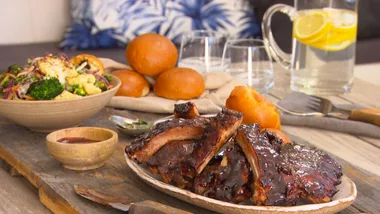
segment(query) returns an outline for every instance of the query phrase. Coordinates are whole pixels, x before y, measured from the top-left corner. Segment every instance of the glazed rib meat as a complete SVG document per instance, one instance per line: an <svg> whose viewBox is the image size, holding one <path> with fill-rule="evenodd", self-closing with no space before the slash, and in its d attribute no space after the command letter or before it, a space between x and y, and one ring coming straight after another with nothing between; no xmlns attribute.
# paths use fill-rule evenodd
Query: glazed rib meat
<svg viewBox="0 0 380 214"><path fill-rule="evenodd" d="M234 139L231 139L222 158L209 164L200 175L196 177L193 188L195 193L220 200L233 202L234 203L238 203L250 200L252 193L249 187L252 177L249 164L240 146L236 143Z"/></svg>
<svg viewBox="0 0 380 214"><path fill-rule="evenodd" d="M190 188L193 183L189 183L193 178L185 178L185 174L181 172L181 162L192 153L197 146L198 142L194 140L185 140L183 141L173 141L167 144L158 151L158 152L148 159L146 163L154 174L159 174L162 176L164 183L170 183L178 187L183 188Z"/></svg>
<svg viewBox="0 0 380 214"><path fill-rule="evenodd" d="M198 117L200 115L197 108L195 104L191 102L185 102L187 103L175 104L174 107L174 114L175 118L179 118L190 119Z"/></svg>
<svg viewBox="0 0 380 214"><path fill-rule="evenodd" d="M243 117L241 113L225 109L214 117L208 118L200 117L196 107L192 102L175 105L175 118L156 125L152 131L135 139L125 150L129 157L134 159L139 163L146 163L152 172L161 176L164 182L196 193L204 196L234 203L251 203L262 206L285 206L294 205L301 199L314 203L323 203L331 201L338 190L336 186L341 182L342 171L341 166L326 153L314 147L296 144L285 138L277 136L278 132L273 132L266 130L261 130L259 124L241 125Z"/></svg>
<svg viewBox="0 0 380 214"><path fill-rule="evenodd" d="M202 138L204 134L205 128L209 122L209 118L197 117L199 118L189 119L175 118L171 120L165 121L156 125L156 127L148 133L142 135L138 137L132 141L131 145L127 146L125 150L129 157L134 159L141 163L145 162L146 160L154 154L162 147L169 142L179 140L198 139Z"/></svg>
<svg viewBox="0 0 380 214"><path fill-rule="evenodd" d="M242 122L243 117L241 113L227 109L223 109L215 118L211 118L210 124L206 127L205 131L204 136L201 141L201 145L194 151L187 161L195 170L199 175L213 157L228 140L234 133Z"/></svg>
<svg viewBox="0 0 380 214"><path fill-rule="evenodd" d="M250 125L244 125L240 126L237 132L236 140L242 149L252 169L254 181L251 186L253 192L252 201L254 205L287 205L294 204L299 192L295 186L292 177L280 172L278 165L281 162L280 155L277 151L278 147L272 145L266 133L260 133L260 128L258 124L254 124Z"/></svg>
<svg viewBox="0 0 380 214"><path fill-rule="evenodd" d="M297 186L301 191L300 197L314 203L322 203L331 201L332 197L336 194L337 190L336 185L340 184L340 178L342 175L342 170L340 165L326 153L313 147L301 145L294 143L286 144L281 147L281 171L292 176L294 179Z"/></svg>

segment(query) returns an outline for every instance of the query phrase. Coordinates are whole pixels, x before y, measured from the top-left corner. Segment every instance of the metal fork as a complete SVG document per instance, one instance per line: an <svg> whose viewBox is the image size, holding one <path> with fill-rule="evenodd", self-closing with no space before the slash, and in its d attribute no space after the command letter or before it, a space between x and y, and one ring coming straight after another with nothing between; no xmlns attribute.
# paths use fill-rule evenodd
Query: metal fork
<svg viewBox="0 0 380 214"><path fill-rule="evenodd" d="M284 108L277 104L276 103L276 107L283 112L287 113L291 115L298 116L310 116L321 117L326 116L322 113L317 111L313 112L310 112L304 113L291 111Z"/></svg>
<svg viewBox="0 0 380 214"><path fill-rule="evenodd" d="M334 117L342 119L347 119L350 117L351 111L349 110L342 109L335 106L333 104L331 101L325 98L314 96L310 96L308 102L308 106L311 110L320 112L326 116Z"/></svg>

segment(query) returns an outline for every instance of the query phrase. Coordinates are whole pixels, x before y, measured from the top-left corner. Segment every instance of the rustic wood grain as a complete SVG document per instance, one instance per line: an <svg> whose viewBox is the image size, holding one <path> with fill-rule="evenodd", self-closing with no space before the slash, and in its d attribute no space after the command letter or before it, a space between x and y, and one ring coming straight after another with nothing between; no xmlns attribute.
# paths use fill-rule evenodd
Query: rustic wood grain
<svg viewBox="0 0 380 214"><path fill-rule="evenodd" d="M5 162L3 163L2 163L1 167L13 177L22 176L17 170L7 163Z"/></svg>
<svg viewBox="0 0 380 214"><path fill-rule="evenodd" d="M25 178L21 177L12 177L4 170L0 169L0 179L1 177L0 186L0 213L8 214L32 214L36 213L41 214L47 214L51 213L38 199L38 192Z"/></svg>
<svg viewBox="0 0 380 214"><path fill-rule="evenodd" d="M367 137L357 137L360 139L364 141L369 143L378 148L380 148L380 139L378 139Z"/></svg>
<svg viewBox="0 0 380 214"><path fill-rule="evenodd" d="M117 150L102 168L95 170L80 172L73 171L62 168L58 162L52 159L46 149L45 142L45 134L31 132L15 124L9 124L0 128L0 135L7 139L14 139L14 141L0 141L0 157L7 161L23 175L29 179L38 188L41 202L51 210L56 213L117 213L118 211L102 206L81 198L74 193L73 188L73 184L81 185L100 190L106 193L128 198L134 201L150 200L162 203L191 212L200 213L209 213L209 211L191 205L164 194L150 187L143 182L126 166L123 154L125 145L132 139L120 135L120 142ZM357 185L360 193L358 198L353 207L345 211L345 213L351 210L351 213L380 211L380 207L376 201L380 199L380 178L370 173L356 169L350 164L343 160L339 160L345 168L345 172ZM105 120L109 114L114 112L114 110L106 109L84 124L84 126L97 126L107 128L114 128L108 120ZM155 115L149 115L145 114L145 118L155 118ZM294 131L291 129L285 129L288 131ZM318 134L312 134L318 136Z"/></svg>
<svg viewBox="0 0 380 214"><path fill-rule="evenodd" d="M211 213L211 212L191 205L164 194L152 188L143 182L126 166L123 154L124 147L131 139L121 135L118 149L101 169L78 172L62 168L59 163L50 156L45 145L45 134L32 132L5 119L0 117L0 157L31 182L38 190L41 202L55 213L121 213L118 211L92 202L76 195L73 190L73 184L81 185L99 190L109 194L129 198L134 201L152 200L195 213ZM312 144L329 152L338 157L338 161L343 165L345 174L355 182L359 192L358 197L352 206L341 213L380 213L380 164L376 162L380 149L380 144L379 140L314 129L299 127L284 126L284 131L308 140ZM352 94L336 97L327 97L339 103L359 103L367 107L379 107L379 88L361 81L357 81ZM94 126L115 129L107 117L114 113L125 116L136 116L145 120L153 120L167 115L160 115L126 111L107 108L94 117L84 123L83 126ZM276 67L275 86L267 96L274 103L292 91L288 87L290 79L289 74ZM359 168L370 170L370 172Z"/></svg>
<svg viewBox="0 0 380 214"><path fill-rule="evenodd" d="M208 211L191 205L169 196L154 189L149 186L142 181L126 166L123 154L125 146L131 139L120 136L120 142L117 150L101 169L78 172L65 169L56 161L51 157L46 148L45 141L46 134L32 132L15 124L8 124L1 127L0 132L2 139L13 139L9 141L0 140L0 157L10 164L24 176L38 189L41 202L45 205L52 211L56 213L119 213L116 210L102 206L81 198L73 192L73 184L81 185L97 189L106 193L128 198L134 201L150 200L170 205L171 206L195 213L212 213ZM112 124L106 119L111 112L104 111L86 122L83 126L96 126L108 128L114 128Z"/></svg>

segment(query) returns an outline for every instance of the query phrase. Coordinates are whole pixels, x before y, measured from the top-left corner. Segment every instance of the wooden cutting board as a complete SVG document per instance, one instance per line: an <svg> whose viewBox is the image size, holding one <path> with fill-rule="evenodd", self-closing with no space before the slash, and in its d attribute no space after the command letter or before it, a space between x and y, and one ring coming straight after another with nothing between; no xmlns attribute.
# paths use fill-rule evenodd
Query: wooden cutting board
<svg viewBox="0 0 380 214"><path fill-rule="evenodd" d="M125 145L133 139L120 135L120 139L118 149L102 168L94 170L84 171L77 172L65 169L56 161L50 155L46 149L45 140L46 134L33 132L10 122L0 117L0 158L6 162L27 179L38 189L39 193L40 201L54 213L119 213L119 211L96 204L80 197L73 190L73 185L83 185L110 194L129 198L134 201L152 200L194 213L211 213L213 212L186 203L160 192L152 188L139 179L126 164L123 155ZM380 206L377 201L380 201L380 178L369 173L355 168L343 160L337 159L344 166L344 173L356 183L359 193L357 199L351 207L342 212L345 213L356 213L365 212L368 210L376 210L380 212ZM116 129L107 118L112 113L117 110L107 108L86 122L81 126L95 126ZM134 115L147 119L152 119L163 117L163 115L157 115L133 112Z"/></svg>

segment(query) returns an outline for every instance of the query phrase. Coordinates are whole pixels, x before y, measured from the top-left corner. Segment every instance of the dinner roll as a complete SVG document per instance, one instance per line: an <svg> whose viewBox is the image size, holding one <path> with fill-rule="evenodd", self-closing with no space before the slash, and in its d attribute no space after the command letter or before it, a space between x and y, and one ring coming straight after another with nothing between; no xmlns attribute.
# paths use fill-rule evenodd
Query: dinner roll
<svg viewBox="0 0 380 214"><path fill-rule="evenodd" d="M115 96L141 97L145 96L149 93L150 89L150 87L147 81L144 77L144 76L134 71L126 69L122 69L124 70L117 70L112 72L112 74L119 78L121 81L121 85Z"/></svg>
<svg viewBox="0 0 380 214"><path fill-rule="evenodd" d="M166 71L159 75L154 86L154 92L159 96L170 99L178 100L183 99L181 100L186 100L196 98L202 95L205 89L205 85L203 77L196 71L192 69L188 68L173 68Z"/></svg>

